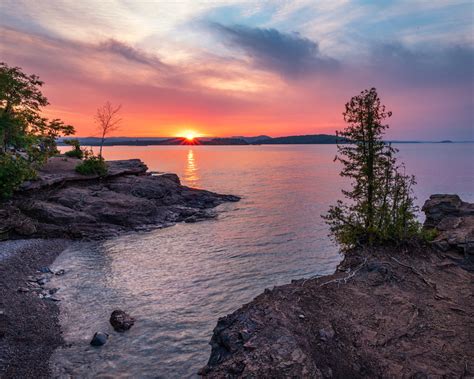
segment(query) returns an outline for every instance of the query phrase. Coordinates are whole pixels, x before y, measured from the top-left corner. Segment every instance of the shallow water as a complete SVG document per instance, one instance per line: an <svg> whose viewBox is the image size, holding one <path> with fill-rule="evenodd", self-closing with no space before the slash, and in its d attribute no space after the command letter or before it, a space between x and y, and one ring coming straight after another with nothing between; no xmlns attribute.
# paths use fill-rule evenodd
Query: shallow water
<svg viewBox="0 0 474 379"><path fill-rule="evenodd" d="M71 375L75 377L191 377L206 363L210 350L208 343L217 320L262 292L264 288L287 283L292 279L332 273L340 259L337 249L327 238L327 229L319 216L339 197L340 189L346 184L338 175L339 166L332 162L336 151L333 145L282 146L213 146L119 147L105 148L106 159L142 158L151 170L177 172L184 184L242 196L241 202L221 205L219 219L192 224L182 224L151 232L130 234L100 243L77 243L62 254L55 262L53 269L65 268L66 275L54 279L53 286L62 287L57 295L61 298L61 321L65 339L70 346L55 353L53 364L56 375ZM474 144L407 144L398 146L408 172L414 173L418 179L416 190L420 204L432 193L458 193L465 200L474 201ZM109 314L116 308L124 309L136 317L137 322L131 330L123 334L113 332L108 322ZM88 345L94 331L110 332L110 339L103 348L93 348Z"/></svg>

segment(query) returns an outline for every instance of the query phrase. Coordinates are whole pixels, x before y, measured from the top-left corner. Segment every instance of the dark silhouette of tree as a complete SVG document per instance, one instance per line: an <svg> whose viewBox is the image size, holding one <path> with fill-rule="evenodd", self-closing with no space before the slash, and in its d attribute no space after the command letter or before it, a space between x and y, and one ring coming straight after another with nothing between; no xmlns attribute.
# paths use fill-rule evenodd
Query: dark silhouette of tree
<svg viewBox="0 0 474 379"><path fill-rule="evenodd" d="M340 200L335 205L330 207L328 214L323 217L329 225L333 236L342 246L350 247L355 245L381 243L404 240L419 230L415 215L416 209L411 187L416 184L414 176L406 175L404 165L398 165L395 155L399 151L383 141L382 137L388 125L383 122L392 115L381 102L374 87L353 97L345 106L344 119L348 125L344 130L336 132L337 136L350 143L338 144L338 154L336 158L343 166L340 176L351 178L351 189L341 191L347 200L346 204Z"/></svg>
<svg viewBox="0 0 474 379"><path fill-rule="evenodd" d="M41 109L49 104L47 99L42 93L40 89L43 84L37 75L27 75L18 67L11 67L4 63L0 63L0 198L8 198L23 181L33 178L36 174L34 168L45 162L47 158L57 153L56 140L58 136L74 134L74 128L58 119L49 120L41 115Z"/></svg>
<svg viewBox="0 0 474 379"><path fill-rule="evenodd" d="M9 149L23 149L29 153L32 160L46 159L47 157L57 153L55 139L62 135L70 135L74 133L74 128L70 125L66 125L60 119L49 120L41 116L41 109L49 104L47 99L42 93L40 88L44 83L35 75L27 75L18 67L11 67L2 62L0 66L0 150L4 153Z"/></svg>
<svg viewBox="0 0 474 379"><path fill-rule="evenodd" d="M98 108L95 116L95 120L98 126L101 138L101 141L99 153L99 158L102 158L102 151L104 142L107 135L119 128L119 124L123 120L117 116L121 108L121 104L114 108L111 103L107 101L102 107Z"/></svg>

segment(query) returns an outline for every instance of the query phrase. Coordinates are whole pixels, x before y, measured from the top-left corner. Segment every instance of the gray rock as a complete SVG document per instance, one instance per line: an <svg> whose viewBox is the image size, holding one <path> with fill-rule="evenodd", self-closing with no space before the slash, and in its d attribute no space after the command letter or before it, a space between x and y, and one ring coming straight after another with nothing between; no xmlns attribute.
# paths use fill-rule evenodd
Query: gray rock
<svg viewBox="0 0 474 379"><path fill-rule="evenodd" d="M146 167L140 160L131 160L107 162L110 172L100 180L95 176L84 176L78 174L73 170L78 161L70 160L53 159L38 172L39 179L23 185L22 190L18 191L9 203L0 208L0 230L8 231L8 238L16 235L23 235L27 232L29 236L44 237L89 238L93 239L113 236L126 231L165 226L181 221L194 222L215 217L216 213L208 210L228 201L238 201L239 197L218 194L207 191L184 187L175 174L150 175L146 173ZM21 226L29 224L26 231L21 231Z"/></svg>
<svg viewBox="0 0 474 379"><path fill-rule="evenodd" d="M456 195L444 195L439 194L430 196L430 199L426 201L422 209L426 215L425 228L434 228L439 232L432 245L443 252L452 249L463 251L467 256L471 256L474 252L472 248L474 245L474 204L470 203L464 202Z"/></svg>
<svg viewBox="0 0 474 379"><path fill-rule="evenodd" d="M40 286L44 286L49 280L50 279L46 277L42 277L38 279L37 278L37 282Z"/></svg>
<svg viewBox="0 0 474 379"><path fill-rule="evenodd" d="M104 345L107 341L109 336L107 333L100 332L96 332L93 337L91 341L90 340L90 345L97 347L100 346Z"/></svg>
<svg viewBox="0 0 474 379"><path fill-rule="evenodd" d="M325 341L327 341L333 339L335 335L335 332L332 327L328 326L330 327L324 328L319 330L320 340Z"/></svg>
<svg viewBox="0 0 474 379"><path fill-rule="evenodd" d="M62 301L61 300L55 297L48 293L42 296L43 299L56 302Z"/></svg>
<svg viewBox="0 0 474 379"><path fill-rule="evenodd" d="M30 219L25 217L22 221L22 222L14 226L14 231L21 236L30 236L36 233L37 229L35 223Z"/></svg>

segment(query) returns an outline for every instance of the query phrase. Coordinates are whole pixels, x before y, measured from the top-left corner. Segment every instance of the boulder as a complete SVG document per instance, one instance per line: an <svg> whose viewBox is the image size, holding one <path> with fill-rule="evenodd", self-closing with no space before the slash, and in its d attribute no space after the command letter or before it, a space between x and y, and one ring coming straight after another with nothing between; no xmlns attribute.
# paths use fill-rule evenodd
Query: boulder
<svg viewBox="0 0 474 379"><path fill-rule="evenodd" d="M116 332L123 332L130 329L134 324L135 320L135 319L122 310L114 310L111 315L110 320L110 322Z"/></svg>
<svg viewBox="0 0 474 379"><path fill-rule="evenodd" d="M96 332L93 337L91 341L90 340L90 345L97 347L100 346L104 345L107 341L109 336L107 333L100 332Z"/></svg>
<svg viewBox="0 0 474 379"><path fill-rule="evenodd" d="M472 258L474 251L474 204L465 202L460 199L458 195L444 194L431 195L422 208L426 215L425 228L436 229L438 234L433 242L433 246L442 251L447 251L451 249L459 250L464 252L468 258Z"/></svg>

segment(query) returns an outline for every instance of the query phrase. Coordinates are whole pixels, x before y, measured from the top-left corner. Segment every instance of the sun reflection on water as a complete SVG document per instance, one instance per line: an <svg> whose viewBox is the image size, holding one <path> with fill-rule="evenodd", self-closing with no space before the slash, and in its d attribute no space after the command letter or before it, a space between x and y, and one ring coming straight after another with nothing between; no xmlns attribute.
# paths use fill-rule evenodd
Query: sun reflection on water
<svg viewBox="0 0 474 379"><path fill-rule="evenodd" d="M198 169L194 155L194 153L193 149L190 149L187 154L187 163L186 167L184 171L184 177L183 177L185 184L191 187L197 187L199 182Z"/></svg>

